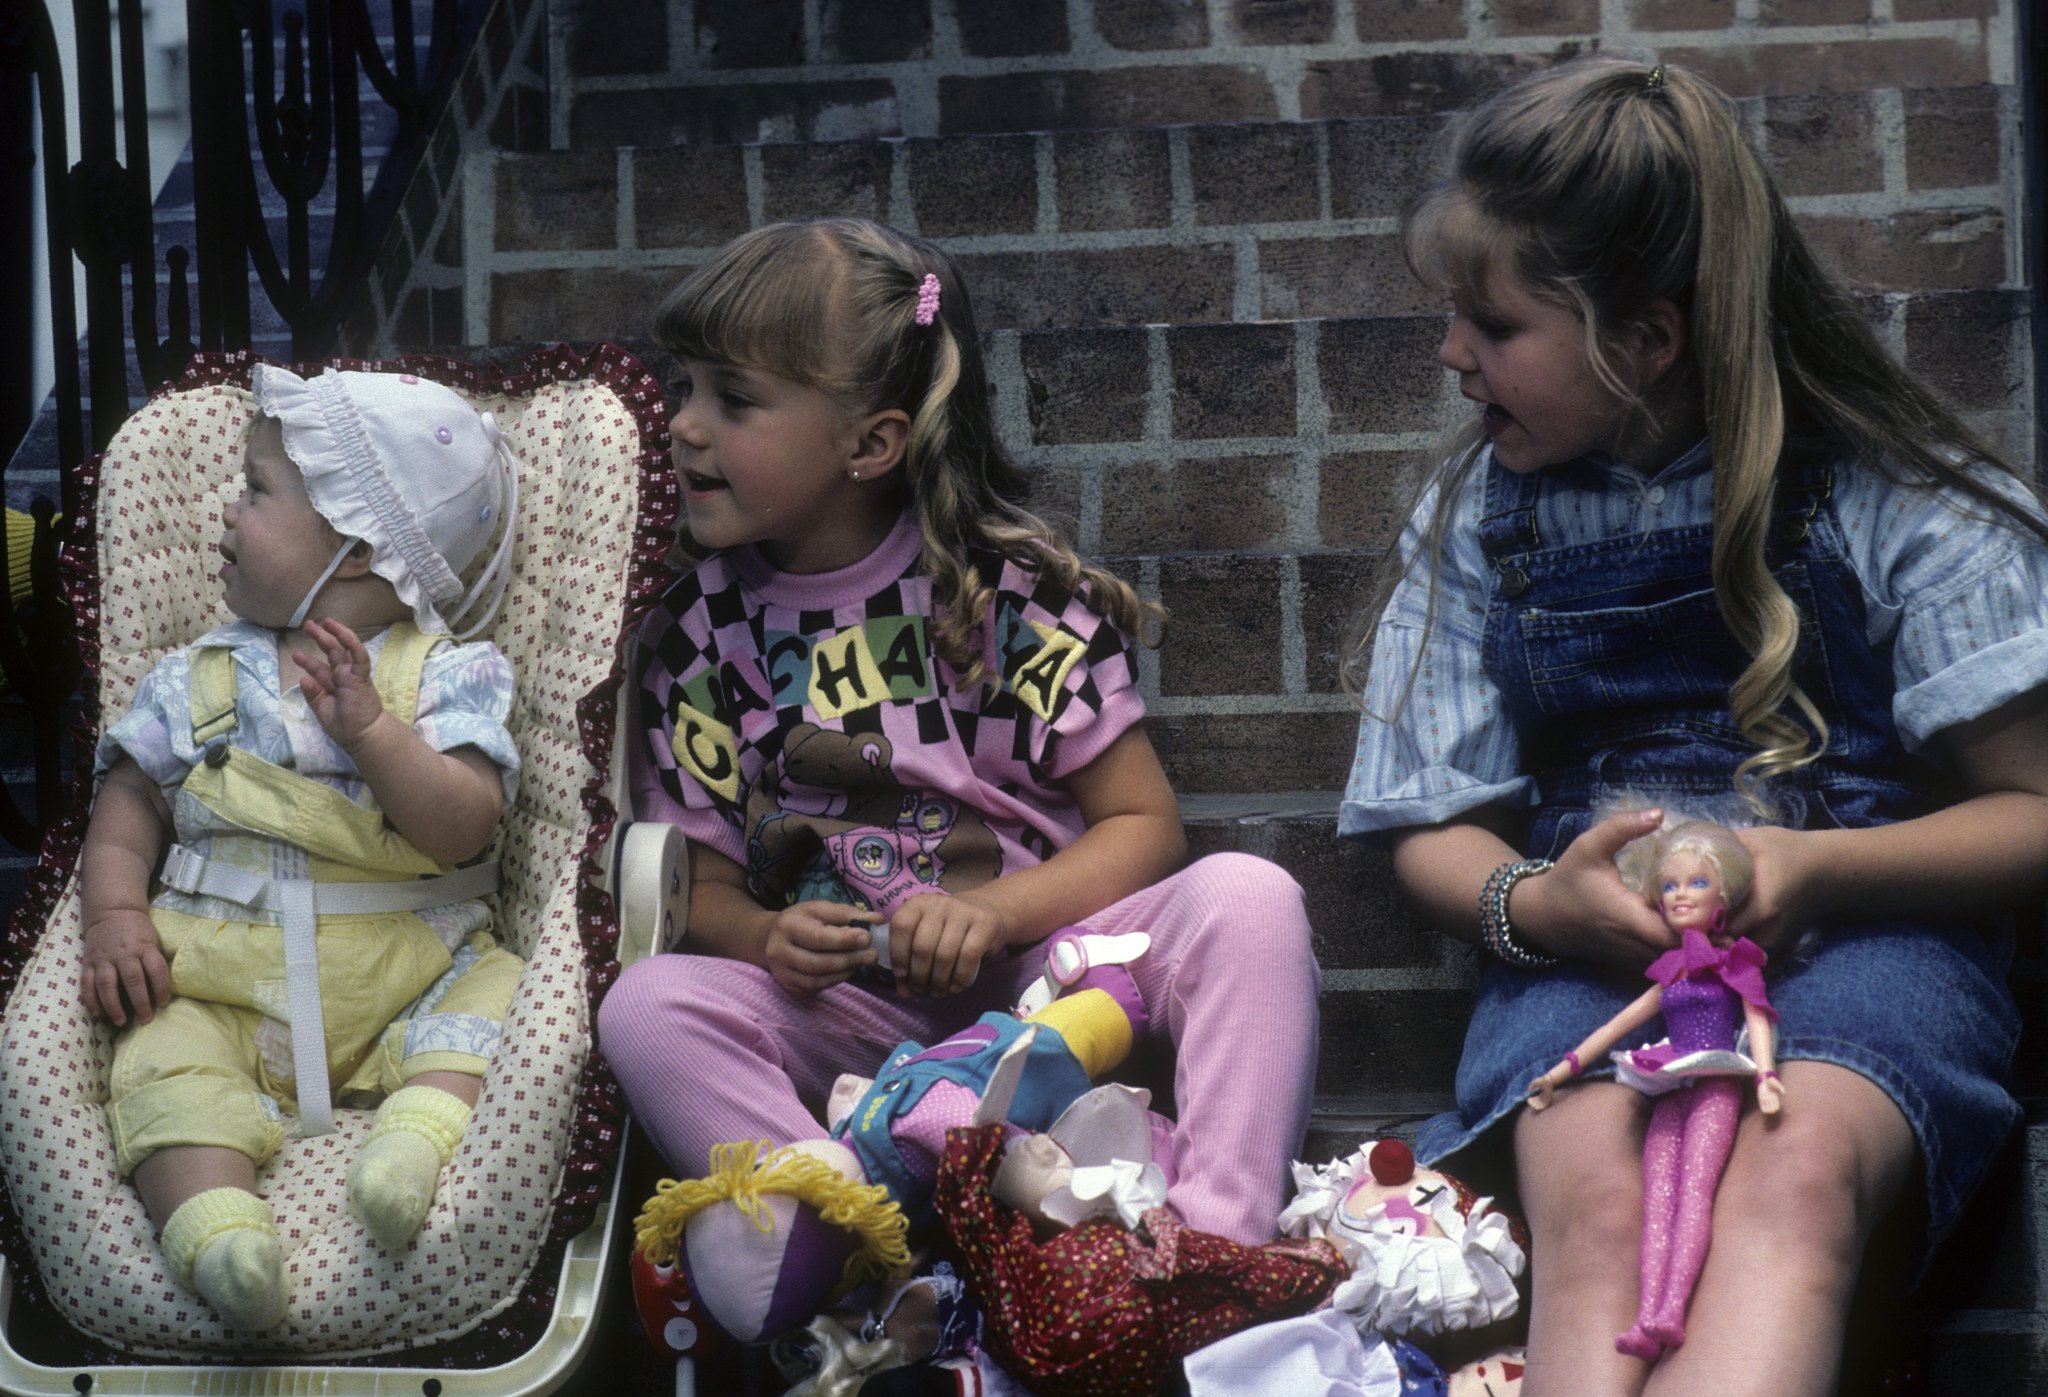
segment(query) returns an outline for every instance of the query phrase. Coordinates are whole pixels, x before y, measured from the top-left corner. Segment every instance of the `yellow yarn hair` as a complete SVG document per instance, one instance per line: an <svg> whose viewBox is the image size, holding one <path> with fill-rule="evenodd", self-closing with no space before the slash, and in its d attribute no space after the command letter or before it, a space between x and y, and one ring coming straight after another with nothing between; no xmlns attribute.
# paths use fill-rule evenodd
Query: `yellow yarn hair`
<svg viewBox="0 0 2048 1397"><path fill-rule="evenodd" d="M677 1260L682 1232L692 1216L715 1203L730 1202L763 1233L774 1231L773 1216L759 1203L762 1195L787 1195L816 1209L825 1223L855 1234L861 1245L847 1261L841 1285L848 1286L908 1269L907 1219L882 1186L856 1183L825 1162L787 1147L771 1152L769 1140L723 1144L712 1148L709 1175L693 1181L662 1180L636 1219L636 1246L651 1263L672 1264Z"/></svg>

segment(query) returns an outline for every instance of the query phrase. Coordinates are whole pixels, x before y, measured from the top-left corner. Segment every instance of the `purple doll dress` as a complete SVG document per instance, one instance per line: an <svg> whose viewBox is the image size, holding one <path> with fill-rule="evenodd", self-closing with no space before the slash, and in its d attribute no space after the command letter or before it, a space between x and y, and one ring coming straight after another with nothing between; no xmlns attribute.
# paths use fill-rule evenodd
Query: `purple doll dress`
<svg viewBox="0 0 2048 1397"><path fill-rule="evenodd" d="M1753 1077L1758 1069L1751 1056L1736 1050L1737 1032L1743 1020L1745 1003L1760 1007L1775 1023L1776 1016L1767 999L1762 972L1766 953L1745 937L1719 949L1702 931L1685 930L1680 947L1661 956L1646 969L1646 976L1664 986L1661 1009L1669 1037L1647 1046L1613 1051L1617 1080L1648 1095L1662 1095L1703 1077L1726 1076Z"/></svg>

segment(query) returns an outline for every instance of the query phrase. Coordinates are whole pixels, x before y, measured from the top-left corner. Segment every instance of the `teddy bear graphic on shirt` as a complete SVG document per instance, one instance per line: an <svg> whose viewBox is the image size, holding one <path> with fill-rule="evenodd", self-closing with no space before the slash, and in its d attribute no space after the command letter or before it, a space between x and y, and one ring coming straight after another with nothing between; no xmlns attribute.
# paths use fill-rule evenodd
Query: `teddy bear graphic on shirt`
<svg viewBox="0 0 2048 1397"><path fill-rule="evenodd" d="M900 786L892 770L893 747L881 733L841 733L807 723L791 728L784 740L780 760L766 765L747 794L748 870L753 892L770 903L826 899L889 915L907 898L928 891L958 892L982 885L1001 873L1002 855L995 836L977 811L942 793Z"/></svg>

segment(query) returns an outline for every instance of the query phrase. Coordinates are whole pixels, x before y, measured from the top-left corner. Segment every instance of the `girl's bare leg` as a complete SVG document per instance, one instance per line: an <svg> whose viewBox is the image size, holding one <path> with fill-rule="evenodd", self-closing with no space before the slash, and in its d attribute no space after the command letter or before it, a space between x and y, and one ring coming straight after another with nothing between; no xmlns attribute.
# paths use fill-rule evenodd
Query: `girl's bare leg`
<svg viewBox="0 0 2048 1397"><path fill-rule="evenodd" d="M1785 1110L1774 1119L1746 1109L1716 1202L1711 1248L1689 1313L1684 1347L1666 1352L1645 1390L1656 1397L1828 1394L1834 1389L1842 1354L1845 1323L1867 1241L1913 1177L1918 1149L1910 1127L1888 1095L1860 1074L1828 1064L1798 1061L1780 1066L1786 1087Z"/></svg>
<svg viewBox="0 0 2048 1397"><path fill-rule="evenodd" d="M1649 1108L1639 1092L1612 1083L1590 1082L1561 1089L1551 1107L1540 1113L1522 1111L1514 1128L1514 1149L1523 1209L1530 1230L1533 1277L1525 1397L1630 1397L1642 1391L1650 1367L1642 1360L1616 1352L1615 1337L1630 1327L1638 1307L1637 1260L1642 1218L1642 1151Z"/></svg>

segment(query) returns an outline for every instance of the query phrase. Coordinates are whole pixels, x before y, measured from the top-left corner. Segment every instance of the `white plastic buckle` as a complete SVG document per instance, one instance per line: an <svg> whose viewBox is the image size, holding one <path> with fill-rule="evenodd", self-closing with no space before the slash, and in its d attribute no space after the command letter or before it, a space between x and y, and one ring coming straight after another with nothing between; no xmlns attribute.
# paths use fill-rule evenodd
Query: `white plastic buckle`
<svg viewBox="0 0 2048 1397"><path fill-rule="evenodd" d="M1015 1009L1016 1017L1027 1018L1041 1011L1094 967L1129 964L1150 950L1150 936L1140 931L1115 935L1087 933L1058 942L1047 955L1043 974L1025 992Z"/></svg>

